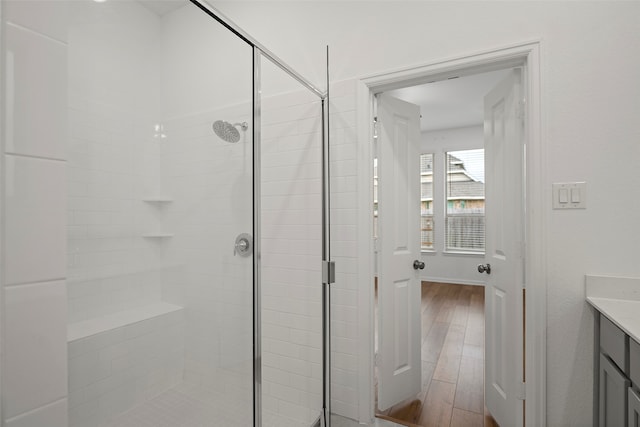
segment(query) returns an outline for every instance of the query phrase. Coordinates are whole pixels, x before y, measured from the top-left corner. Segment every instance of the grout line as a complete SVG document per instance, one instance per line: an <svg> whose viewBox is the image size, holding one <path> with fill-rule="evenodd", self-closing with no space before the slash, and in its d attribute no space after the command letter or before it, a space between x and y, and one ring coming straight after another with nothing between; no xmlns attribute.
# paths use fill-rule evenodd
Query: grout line
<svg viewBox="0 0 640 427"><path fill-rule="evenodd" d="M22 417L24 417L48 407L52 406L58 403L68 399L68 396L64 396L53 401L49 402L34 409L24 412L9 419L5 419L7 424L11 424L13 420L16 420Z"/></svg>
<svg viewBox="0 0 640 427"><path fill-rule="evenodd" d="M7 21L7 24L14 27L36 35L40 36L65 47L69 44L65 41L60 40L48 35L35 30L16 23L15 22Z"/></svg>
<svg viewBox="0 0 640 427"><path fill-rule="evenodd" d="M34 159L52 161L56 162L67 163L67 159L62 159L54 158L43 156L30 155L17 153L9 152L5 152L6 157L7 156L11 156L21 158Z"/></svg>
<svg viewBox="0 0 640 427"><path fill-rule="evenodd" d="M56 282L61 281L65 281L68 279L65 277L59 277L61 278L56 278L41 280L25 282L22 282L6 284L4 287L6 289L22 286L39 285L43 285L41 284Z"/></svg>

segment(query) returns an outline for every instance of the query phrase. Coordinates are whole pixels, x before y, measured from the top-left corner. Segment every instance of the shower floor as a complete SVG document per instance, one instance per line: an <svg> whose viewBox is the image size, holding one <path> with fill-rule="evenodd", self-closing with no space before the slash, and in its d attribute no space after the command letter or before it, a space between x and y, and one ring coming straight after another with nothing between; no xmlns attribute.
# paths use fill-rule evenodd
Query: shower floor
<svg viewBox="0 0 640 427"><path fill-rule="evenodd" d="M213 391L194 384L182 383L139 405L111 420L105 427L243 427L251 427L253 423L253 413L251 405L251 394L244 396L233 396L227 393ZM263 415L263 427L308 427L307 425L281 416L277 414L265 411Z"/></svg>
<svg viewBox="0 0 640 427"><path fill-rule="evenodd" d="M247 404L222 393L212 391L193 384L183 383L166 391L154 398L136 407L112 420L106 427L248 427L252 426L252 409ZM292 421L284 420L275 414L265 413L263 421L263 427L306 427ZM333 427L359 427L357 422L338 416L332 416ZM375 418L373 426L378 427L391 427L400 425Z"/></svg>
<svg viewBox="0 0 640 427"><path fill-rule="evenodd" d="M246 403L222 393L209 390L197 385L186 383L182 383L139 405L112 420L106 427L212 427L217 426L244 427L252 425L252 409L248 408Z"/></svg>

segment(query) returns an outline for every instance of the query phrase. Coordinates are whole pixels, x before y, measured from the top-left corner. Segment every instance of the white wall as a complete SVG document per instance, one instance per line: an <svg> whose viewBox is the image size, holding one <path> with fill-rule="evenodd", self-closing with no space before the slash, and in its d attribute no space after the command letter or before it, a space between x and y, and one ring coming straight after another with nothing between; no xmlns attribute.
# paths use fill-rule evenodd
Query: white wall
<svg viewBox="0 0 640 427"><path fill-rule="evenodd" d="M3 2L2 100L2 203L2 294L3 334L2 424L11 427L42 425L66 427L67 420L66 271L66 217L65 152L67 113L66 75L67 69L67 52L65 6L63 2L39 3L43 15L35 14L21 2Z"/></svg>
<svg viewBox="0 0 640 427"><path fill-rule="evenodd" d="M215 2L220 9L300 72L314 81L324 82L324 45L331 46L331 80L337 81L489 50L524 41L542 40L542 94L545 179L541 184L550 196L551 182L587 181L588 202L586 211L545 211L548 227L544 232L547 261L547 416L549 425L591 425L592 403L592 312L584 305L584 273L640 276L637 245L640 238L635 212L640 208L640 199L631 195L637 194L640 181L635 165L640 163L639 137L640 89L636 82L640 69L640 57L630 54L640 42L640 2L459 2L431 1L424 2Z"/></svg>
<svg viewBox="0 0 640 427"><path fill-rule="evenodd" d="M435 224L434 237L434 250L430 252L422 252L422 260L426 265L421 274L422 280L427 280L446 283L484 285L484 277L477 272L477 265L484 260L484 255L447 253L445 251L444 204L434 205L434 220ZM435 185L433 190L434 200L445 200L445 153L449 151L464 150L484 147L484 131L482 125L459 128L425 132L421 132L421 153L434 153L434 159L433 174L441 178L433 181L441 185Z"/></svg>
<svg viewBox="0 0 640 427"><path fill-rule="evenodd" d="M164 16L162 20L162 31L163 61L160 70L163 82L160 90L163 98L162 107L164 116L170 118L183 115L187 112L199 112L212 110L212 106L219 107L252 102L252 70L253 52L250 46L192 4L186 2L184 6Z"/></svg>

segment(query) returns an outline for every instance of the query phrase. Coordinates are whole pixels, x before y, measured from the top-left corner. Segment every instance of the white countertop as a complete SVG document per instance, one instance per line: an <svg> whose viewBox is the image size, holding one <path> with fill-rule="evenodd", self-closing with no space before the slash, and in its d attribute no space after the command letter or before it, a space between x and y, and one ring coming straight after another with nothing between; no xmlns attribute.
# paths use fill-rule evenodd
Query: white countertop
<svg viewBox="0 0 640 427"><path fill-rule="evenodd" d="M631 278L607 276L594 276L586 275L586 301L604 315L620 328L633 339L640 343L640 278Z"/></svg>

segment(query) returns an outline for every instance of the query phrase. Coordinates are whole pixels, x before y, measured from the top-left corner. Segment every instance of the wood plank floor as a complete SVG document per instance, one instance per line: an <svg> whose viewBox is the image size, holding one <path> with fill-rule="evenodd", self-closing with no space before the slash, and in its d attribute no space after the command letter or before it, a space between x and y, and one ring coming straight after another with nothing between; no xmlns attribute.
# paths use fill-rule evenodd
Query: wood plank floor
<svg viewBox="0 0 640 427"><path fill-rule="evenodd" d="M409 426L483 427L498 427L486 410L484 403L484 287L449 284L422 281L422 360L423 388L419 394L384 411L376 411L378 417Z"/></svg>

